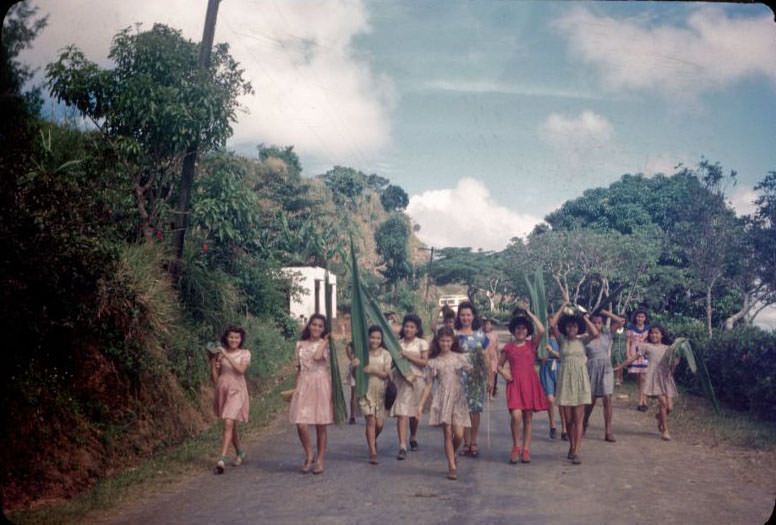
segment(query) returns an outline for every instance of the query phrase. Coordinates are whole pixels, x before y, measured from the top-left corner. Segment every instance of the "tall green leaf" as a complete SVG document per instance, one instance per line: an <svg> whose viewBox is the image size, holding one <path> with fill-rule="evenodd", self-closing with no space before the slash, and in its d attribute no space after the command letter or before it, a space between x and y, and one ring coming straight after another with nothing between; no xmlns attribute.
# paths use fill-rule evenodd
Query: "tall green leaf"
<svg viewBox="0 0 776 525"><path fill-rule="evenodd" d="M367 332L368 328L365 309L362 303L364 294L360 294L361 286L355 255L354 243L351 236L351 265L351 336L354 354L360 363L355 369L356 389L356 397L362 397L366 395L368 387L368 379L362 368L368 364L368 336Z"/></svg>
<svg viewBox="0 0 776 525"><path fill-rule="evenodd" d="M337 352L334 339L333 337L329 337L329 345L332 388L332 398L334 410L334 422L339 425L346 419L347 415L346 403L342 386L343 384L341 379L337 356ZM333 287L329 281L328 269L325 274L325 306L328 329L328 333L332 334L332 325L331 321L333 312L332 297Z"/></svg>
<svg viewBox="0 0 776 525"><path fill-rule="evenodd" d="M706 396L711 402L717 414L721 411L719 405L704 359L696 354L688 339L684 338L677 338L672 345L670 345L663 358L663 365L670 366L676 356L686 360L689 368L695 375L703 390Z"/></svg>
<svg viewBox="0 0 776 525"><path fill-rule="evenodd" d="M362 302L365 308L367 317L371 320L372 324L376 324L382 328L384 335L383 339L384 345L391 355L396 366L400 373L405 377L412 373L409 362L406 359L399 357L401 350L399 342L392 330L390 325L383 314L378 304L369 294L365 287L361 285L360 290L362 297Z"/></svg>
<svg viewBox="0 0 776 525"><path fill-rule="evenodd" d="M545 332L537 350L537 359L545 359L548 355L546 348L548 342L548 320L546 296L544 282L543 274L540 268L537 268L533 276L524 276L526 284L528 288L531 302L531 310L539 319L544 327Z"/></svg>

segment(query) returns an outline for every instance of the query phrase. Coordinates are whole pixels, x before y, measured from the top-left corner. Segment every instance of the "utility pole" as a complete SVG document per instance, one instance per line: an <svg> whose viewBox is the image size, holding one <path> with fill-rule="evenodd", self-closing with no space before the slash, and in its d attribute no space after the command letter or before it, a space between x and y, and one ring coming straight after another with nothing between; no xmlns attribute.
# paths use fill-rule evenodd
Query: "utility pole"
<svg viewBox="0 0 776 525"><path fill-rule="evenodd" d="M178 209L176 220L175 251L176 257L173 273L177 277L180 273L186 232L189 226L189 217L193 184L196 173L198 150L198 141L196 140L187 148L183 163ZM202 39L199 50L198 61L198 68L207 70L210 66L211 52L213 44L216 22L220 0L208 0L207 10Z"/></svg>
<svg viewBox="0 0 776 525"><path fill-rule="evenodd" d="M419 250L428 251L430 252L430 256L427 268L426 284L424 297L424 301L427 302L430 283L430 274L432 266L435 247L429 248L418 248Z"/></svg>

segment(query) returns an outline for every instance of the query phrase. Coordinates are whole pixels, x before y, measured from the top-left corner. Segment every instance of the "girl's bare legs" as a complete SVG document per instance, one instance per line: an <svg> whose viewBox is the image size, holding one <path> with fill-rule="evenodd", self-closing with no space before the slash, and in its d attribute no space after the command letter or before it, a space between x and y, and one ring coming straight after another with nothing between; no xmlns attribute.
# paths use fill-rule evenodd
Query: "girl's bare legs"
<svg viewBox="0 0 776 525"><path fill-rule="evenodd" d="M313 461L313 455L310 440L309 432L307 424L297 424L297 429L298 435L306 456L305 465L303 466L308 467Z"/></svg>
<svg viewBox="0 0 776 525"><path fill-rule="evenodd" d="M556 426L554 416L554 399L555 399L553 395L547 395L548 407L548 415L549 419L550 429L556 429ZM560 409L559 412L560 414Z"/></svg>
<svg viewBox="0 0 776 525"><path fill-rule="evenodd" d="M532 419L533 413L530 411L523 411L522 417L523 421L523 447L525 451L529 451L532 439Z"/></svg>
<svg viewBox="0 0 776 525"><path fill-rule="evenodd" d="M560 417L561 425L561 431L562 433L566 433L568 432L567 423L566 424L567 419L565 413L561 409L561 407L558 407Z"/></svg>
<svg viewBox="0 0 776 525"><path fill-rule="evenodd" d="M327 425L316 425L317 443L317 449L316 462L319 468L323 470L324 463L324 459L327 442Z"/></svg>
<svg viewBox="0 0 776 525"><path fill-rule="evenodd" d="M236 436L236 433L234 429L235 425L234 419L224 419L224 428L221 455L224 458L228 453L229 446L233 440L233 436Z"/></svg>
<svg viewBox="0 0 776 525"><path fill-rule="evenodd" d="M409 419L410 435L410 440L412 441L416 441L416 437L418 426L419 426L418 419L414 417L410 417Z"/></svg>
<svg viewBox="0 0 776 525"><path fill-rule="evenodd" d="M355 421L355 408L356 404L355 387L351 387L350 392L351 392L350 397L350 421L353 422Z"/></svg>
<svg viewBox="0 0 776 525"><path fill-rule="evenodd" d="M240 441L238 431L238 426L236 422L235 422L233 426L232 444L234 447L236 453L239 454L241 450Z"/></svg>
<svg viewBox="0 0 776 525"><path fill-rule="evenodd" d="M470 412L471 426L470 435L471 437L470 446L476 449L477 447L481 412Z"/></svg>
<svg viewBox="0 0 776 525"><path fill-rule="evenodd" d="M623 382L623 369L619 369L614 372L615 376L615 382L617 386L621 385Z"/></svg>
<svg viewBox="0 0 776 525"><path fill-rule="evenodd" d="M667 440L671 439L669 434L668 427L667 417L669 412L670 398L664 395L658 396L659 404L659 421L662 426L662 438Z"/></svg>
<svg viewBox="0 0 776 525"><path fill-rule="evenodd" d="M588 426L590 416L596 404L597 399L598 398L594 396L590 405L584 405L583 431L583 435L585 433Z"/></svg>
<svg viewBox="0 0 776 525"><path fill-rule="evenodd" d="M646 374L642 373L638 373L639 396L639 405L644 407L647 403L646 402L645 392Z"/></svg>
<svg viewBox="0 0 776 525"><path fill-rule="evenodd" d="M369 451L370 456L373 456L377 454L376 447L376 420L375 416L370 415L366 415L365 418L366 422L365 429L365 433Z"/></svg>
<svg viewBox="0 0 776 525"><path fill-rule="evenodd" d="M604 422L605 426L605 439L613 438L612 431L612 422L613 414L612 395L607 395L603 397Z"/></svg>
<svg viewBox="0 0 776 525"><path fill-rule="evenodd" d="M581 422L584 416L584 405L581 405L572 407L573 411L574 425L575 442L574 443L574 455L578 454L581 443L584 428Z"/></svg>
<svg viewBox="0 0 776 525"><path fill-rule="evenodd" d="M448 469L452 471L452 470L456 470L456 466L455 451L457 447L455 445L452 426L448 424L443 425L444 448L448 463Z"/></svg>
<svg viewBox="0 0 776 525"><path fill-rule="evenodd" d="M407 450L407 424L408 416L397 416L397 431L399 442L399 448L403 450Z"/></svg>
<svg viewBox="0 0 776 525"><path fill-rule="evenodd" d="M560 409L566 424L566 430L568 435L569 443L569 457L572 456L575 450L574 443L575 445L576 434L574 428L573 407L565 406L561 406Z"/></svg>
<svg viewBox="0 0 776 525"><path fill-rule="evenodd" d="M519 447L519 434L520 430L521 410L516 409L511 411L511 419L510 424L513 444L513 448Z"/></svg>

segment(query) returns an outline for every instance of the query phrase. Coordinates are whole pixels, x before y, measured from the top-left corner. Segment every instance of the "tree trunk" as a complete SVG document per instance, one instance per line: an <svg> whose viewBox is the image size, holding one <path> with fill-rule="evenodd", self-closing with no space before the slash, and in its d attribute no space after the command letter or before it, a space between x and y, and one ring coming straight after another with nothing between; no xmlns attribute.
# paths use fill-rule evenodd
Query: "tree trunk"
<svg viewBox="0 0 776 525"><path fill-rule="evenodd" d="M743 308L729 317L725 320L724 325L725 330L730 330L734 328L735 323L742 319L746 317L746 315L751 309L754 304L749 293L744 293L744 303Z"/></svg>

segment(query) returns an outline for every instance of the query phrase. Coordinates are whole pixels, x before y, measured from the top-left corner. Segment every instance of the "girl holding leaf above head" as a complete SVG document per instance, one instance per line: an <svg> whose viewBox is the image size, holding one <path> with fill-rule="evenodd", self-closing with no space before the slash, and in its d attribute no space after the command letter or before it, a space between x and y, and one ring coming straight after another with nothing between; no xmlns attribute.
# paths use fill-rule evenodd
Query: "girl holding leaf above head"
<svg viewBox="0 0 776 525"><path fill-rule="evenodd" d="M480 324L475 307L469 300L459 303L455 325L457 332L458 345L462 351L469 359L472 369L465 374L464 387L471 420L471 428L464 431L464 446L460 455L479 457L478 440L480 417L483 410L487 379L486 351L491 343L496 345L496 341L491 341L480 329Z"/></svg>
<svg viewBox="0 0 776 525"><path fill-rule="evenodd" d="M413 452L418 449L417 432L421 407L420 402L425 389L424 370L428 357L428 344L423 338L422 322L419 316L412 314L406 314L403 320L399 334L401 350L399 356L410 362L410 379L406 379L400 374L395 374L396 378L397 394L391 413L397 420L397 431L399 442L399 451L397 459L402 460L407 458L407 428L409 422L410 438L410 448Z"/></svg>
<svg viewBox="0 0 776 525"><path fill-rule="evenodd" d="M467 356L461 353L454 330L441 326L431 344L431 357L428 361L428 381L436 381L436 390L433 397L429 417L429 424L442 427L443 431L445 453L448 463L448 479L457 480L456 452L462 441L465 429L470 427L471 423L466 397L462 383L462 374L472 371L472 366ZM426 390L420 406L425 402L430 390Z"/></svg>
<svg viewBox="0 0 776 525"><path fill-rule="evenodd" d="M592 339L586 344L587 363L591 386L592 403L586 406L583 425L583 434L587 427L589 418L599 396L603 399L604 422L605 428L605 442L616 442L612 432L612 396L614 388L614 374L611 362L611 351L614 337L618 330L624 326L626 320L604 309L592 316L592 323L599 332L599 336ZM604 315L612 320L608 331L604 326Z"/></svg>
<svg viewBox="0 0 776 525"><path fill-rule="evenodd" d="M545 395L534 367L537 349L541 342L545 331L541 321L527 308L524 316L513 317L508 327L514 339L505 345L502 351L497 370L507 380L506 395L507 407L511 417L511 426L513 446L510 456L510 463L515 464L519 460L526 464L530 462L530 449L532 434L532 417L534 412L548 410ZM521 419L523 424L522 448L519 445L519 433ZM505 361L509 361L509 372L504 369Z"/></svg>
<svg viewBox="0 0 776 525"><path fill-rule="evenodd" d="M566 424L570 446L568 454L568 458L575 464L581 464L578 454L583 434L583 418L585 405L591 404L591 391L590 382L586 365L587 360L583 341L580 337L587 332L593 338L598 336L598 331L586 315L563 313L568 303L568 297L564 292L564 301L560 309L550 318L549 325L551 330L560 343L561 365L558 378L558 386L557 396L558 404L563 412Z"/></svg>
<svg viewBox="0 0 776 525"><path fill-rule="evenodd" d="M368 363L362 371L369 376L367 394L358 400L360 411L364 415L366 423L365 433L369 451L369 463L378 464L377 447L377 439L383 428L385 413L385 400L386 384L389 377L393 361L389 353L383 344L383 333L381 328L373 325L368 330L369 351L368 356ZM354 358L352 362L353 367L357 366L361 363L358 358Z"/></svg>
<svg viewBox="0 0 776 525"><path fill-rule="evenodd" d="M649 328L647 342L638 344L635 349L635 355L617 366L617 370L628 365L642 357L646 357L648 361L648 366L646 370L644 391L646 396L657 397L659 404L659 410L656 416L658 423L658 429L661 433L661 438L667 441L671 439L668 429L668 418L673 408L673 397L677 396L677 391L673 376L673 372L680 359L674 356L674 352L669 352L671 340L665 328L656 324Z"/></svg>
<svg viewBox="0 0 776 525"><path fill-rule="evenodd" d="M327 441L327 425L332 424L334 417L331 372L328 360L329 356L328 334L326 327L326 317L317 313L311 316L302 333L302 339L296 343L297 373L296 386L289 406L289 420L296 425L298 434L305 453L305 460L301 469L302 473L322 474L324 470L324 458ZM313 456L309 432L309 425L314 425L316 429L317 445L317 455Z"/></svg>

